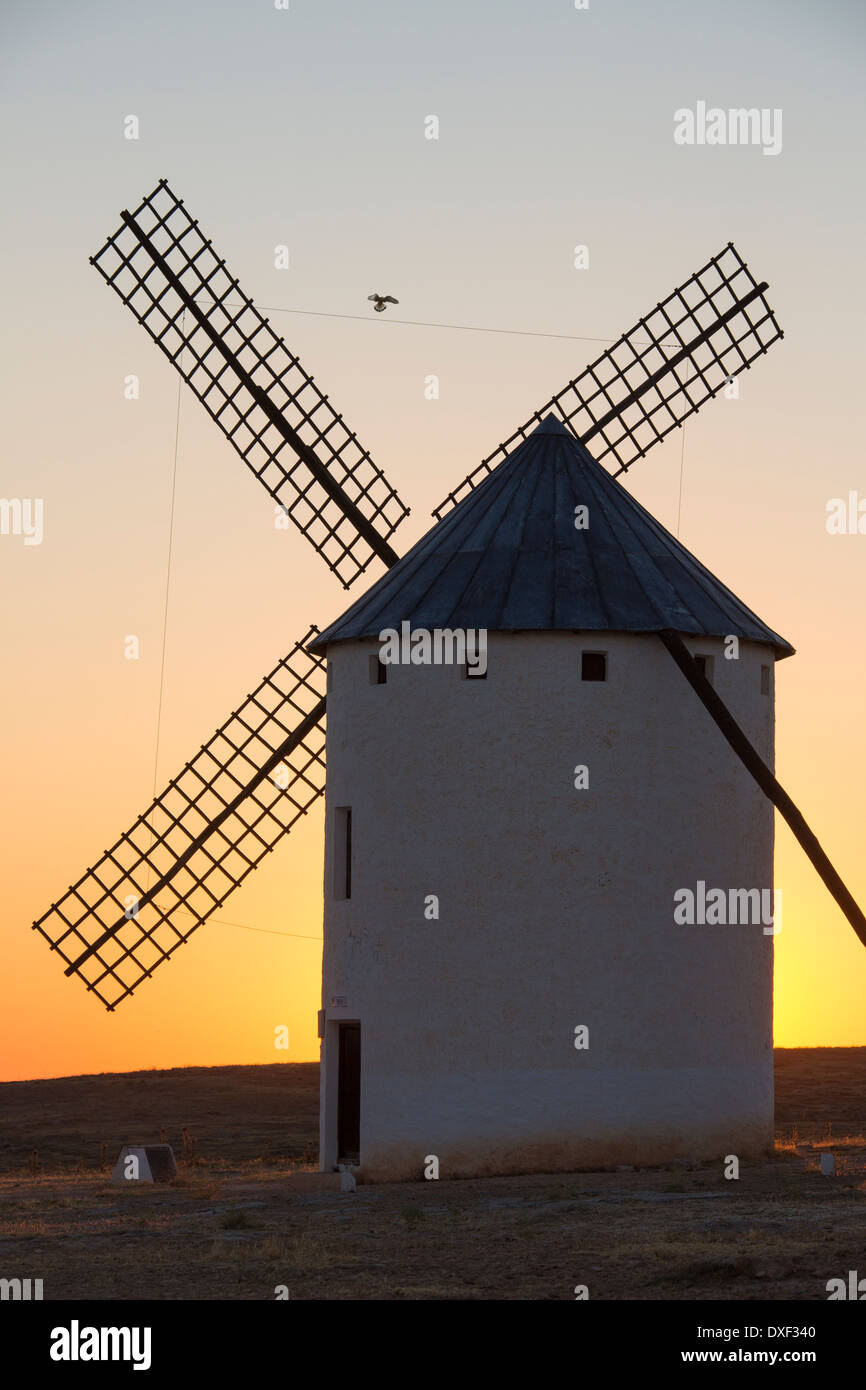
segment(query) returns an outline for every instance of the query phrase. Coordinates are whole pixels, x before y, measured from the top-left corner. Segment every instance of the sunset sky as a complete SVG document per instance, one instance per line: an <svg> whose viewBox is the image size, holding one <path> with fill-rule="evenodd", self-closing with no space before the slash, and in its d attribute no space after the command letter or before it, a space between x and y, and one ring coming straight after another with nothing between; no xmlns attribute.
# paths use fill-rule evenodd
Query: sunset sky
<svg viewBox="0 0 866 1390"><path fill-rule="evenodd" d="M629 471L626 487L674 532L684 452L680 539L798 652L777 667L777 772L862 907L866 904L866 582L866 535L828 535L827 502L866 492L863 440L863 7L854 0L733 0L728 4L594 0L582 11L569 0L358 4L234 0L45 6L6 0L0 20L6 218L3 233L4 498L44 498L43 544L0 535L3 596L0 1080L155 1067L316 1059L322 924L322 803L172 961L108 1015L29 927L145 808L153 795L178 377L87 261L130 208L164 175L250 294L360 436L412 512L393 538L401 553L431 525L430 509L542 402L731 239L768 291L786 338L740 379L740 399L714 402ZM275 530L272 503L186 388L181 395L163 709L155 779L160 789L313 622L323 628L363 591L363 579L347 594L295 529ZM777 1045L866 1045L866 953L778 816L775 884L784 891L784 931L775 939ZM782 151L771 157L755 146L678 146L673 112L697 104L782 110ZM366 300L374 290L400 299L380 316ZM141 399L124 400L124 377L140 376ZM140 637L141 660L124 660L126 635ZM274 1051L274 1029L289 1026L290 1052ZM289 245L290 269L274 269L274 247ZM590 268L574 269L574 245L589 246ZM427 375L440 377L440 399L424 399ZM128 115L140 118L140 139L123 138ZM428 115L439 116L439 140L424 138Z"/></svg>

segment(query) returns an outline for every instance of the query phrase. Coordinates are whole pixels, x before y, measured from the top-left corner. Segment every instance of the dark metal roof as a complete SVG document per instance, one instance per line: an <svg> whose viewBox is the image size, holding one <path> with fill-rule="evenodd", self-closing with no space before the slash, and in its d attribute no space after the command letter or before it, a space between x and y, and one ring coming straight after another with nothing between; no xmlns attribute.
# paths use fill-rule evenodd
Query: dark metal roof
<svg viewBox="0 0 866 1390"><path fill-rule="evenodd" d="M669 629L688 634L721 637L731 635L775 646L779 657L791 655L794 647L767 626L693 556L600 466L566 427L551 414L475 490L420 539L397 564L309 645L312 651L336 641L375 636L408 620L413 628L483 628L489 631L554 630L649 632ZM575 529L575 507L583 503L590 509L588 530Z"/></svg>

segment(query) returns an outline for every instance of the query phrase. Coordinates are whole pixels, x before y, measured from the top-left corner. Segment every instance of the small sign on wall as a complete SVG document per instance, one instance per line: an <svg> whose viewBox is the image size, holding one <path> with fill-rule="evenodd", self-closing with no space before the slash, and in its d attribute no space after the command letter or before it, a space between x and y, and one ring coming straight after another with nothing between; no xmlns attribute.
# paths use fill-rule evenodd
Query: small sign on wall
<svg viewBox="0 0 866 1390"><path fill-rule="evenodd" d="M348 1001L347 996L343 995L331 997L329 1007L344 1009L348 1007Z"/></svg>

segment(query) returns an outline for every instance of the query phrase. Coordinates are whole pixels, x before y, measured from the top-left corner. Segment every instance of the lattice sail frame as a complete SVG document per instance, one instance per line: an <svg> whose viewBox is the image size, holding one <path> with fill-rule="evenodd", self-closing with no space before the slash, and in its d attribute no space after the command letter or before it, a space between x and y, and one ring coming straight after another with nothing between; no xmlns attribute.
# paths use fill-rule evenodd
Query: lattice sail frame
<svg viewBox="0 0 866 1390"><path fill-rule="evenodd" d="M304 650L319 629L313 627L210 739L112 848L34 926L68 966L110 1011L188 939L325 791L324 699L326 662ZM202 832L244 792L239 805L197 846ZM295 735L298 744L268 772L280 750ZM179 926L172 918L178 913L191 915ZM171 870L174 876L148 898ZM190 856L179 870L176 864L185 854Z"/></svg>
<svg viewBox="0 0 866 1390"><path fill-rule="evenodd" d="M324 791L325 662L304 650L317 629L313 627L119 841L34 927L110 1010L192 935ZM134 311L251 468L348 587L376 553L389 565L397 558L386 540L407 511L315 385L250 303L163 181L93 259L103 275ZM551 409L591 446L597 459L612 455L620 473L783 336L754 279L731 244L555 396L476 469L435 514L442 515L480 482ZM292 442L274 426L270 396L276 389L282 410L298 427L293 468L279 457ZM204 291L220 313L211 321L193 296ZM327 458L326 487L303 467L320 469ZM244 302L234 319L228 315L230 293ZM188 931L172 923L174 913L190 913ZM233 335L234 352L213 342L220 334ZM176 262L164 275L157 262L162 254ZM186 372L181 359L187 347L196 365ZM214 373L210 356L214 350L226 365ZM305 389L310 392L303 408L296 402ZM758 305L758 317L745 314L751 303ZM185 332L184 308L195 327ZM316 443L316 458L309 458L309 440ZM272 778L282 762L286 775ZM297 494L287 506L283 493Z"/></svg>
<svg viewBox="0 0 866 1390"><path fill-rule="evenodd" d="M185 380L275 502L279 503L347 588L367 568L377 549L363 533L365 521L385 542L409 512L370 455L246 294L163 179L110 237L91 260ZM360 512L361 529L313 475L269 415L251 385L262 393Z"/></svg>
<svg viewBox="0 0 866 1390"><path fill-rule="evenodd" d="M467 495L550 413L557 414L601 463L608 459L617 465L612 476L618 476L717 393L783 335L763 294L767 283L758 284L732 243L728 245L556 394L477 467L432 513L438 520Z"/></svg>

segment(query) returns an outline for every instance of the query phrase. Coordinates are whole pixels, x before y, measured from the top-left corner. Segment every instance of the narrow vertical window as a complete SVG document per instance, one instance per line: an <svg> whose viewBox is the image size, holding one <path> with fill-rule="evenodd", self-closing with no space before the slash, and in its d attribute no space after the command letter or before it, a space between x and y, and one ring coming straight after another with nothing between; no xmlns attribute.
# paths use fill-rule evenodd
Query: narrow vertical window
<svg viewBox="0 0 866 1390"><path fill-rule="evenodd" d="M334 886L334 894L337 899L345 900L351 898L352 823L352 807L336 807L335 812Z"/></svg>
<svg viewBox="0 0 866 1390"><path fill-rule="evenodd" d="M761 665L760 687L762 695L770 696L771 687L771 673L769 665Z"/></svg>

